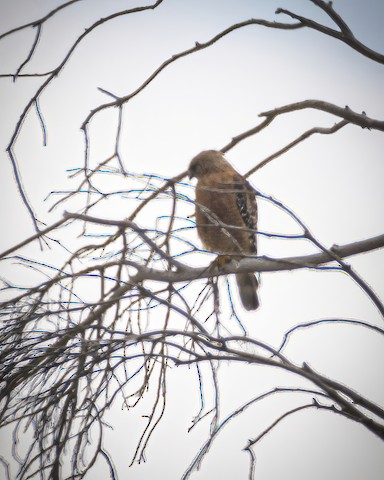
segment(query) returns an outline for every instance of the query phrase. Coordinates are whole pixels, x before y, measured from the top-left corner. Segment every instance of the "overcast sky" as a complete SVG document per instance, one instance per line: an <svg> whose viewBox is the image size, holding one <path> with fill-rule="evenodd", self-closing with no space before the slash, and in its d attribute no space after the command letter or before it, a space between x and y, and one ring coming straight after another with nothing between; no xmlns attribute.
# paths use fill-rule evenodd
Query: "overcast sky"
<svg viewBox="0 0 384 480"><path fill-rule="evenodd" d="M224 147L232 137L258 125L260 112L305 99L321 99L382 120L384 108L384 68L336 40L306 29L283 31L251 26L232 33L210 48L186 57L167 68L140 94L125 107L120 149L127 171L173 176L185 170L191 158L203 149ZM64 69L40 97L40 107L47 130L47 146L43 146L43 133L35 110L30 110L14 148L25 189L39 219L49 224L60 218L64 210L75 211L83 198L48 212L57 195L46 198L49 192L74 188L76 183L68 178L68 170L83 166L84 140L80 127L90 110L110 100L97 87L121 96L132 92L168 57L207 40L234 23L254 17L282 21L288 18L273 13L279 6L330 25L327 17L308 0L167 0L155 11L118 18L98 28L79 45ZM314 136L250 177L252 185L289 205L325 246L347 243L384 233L383 134L349 125L332 136ZM256 447L258 480L284 477L317 480L326 478L381 479L384 473L383 443L358 425L331 414L303 412L283 422ZM382 326L382 319L372 303L352 280L340 272L297 271L262 276L261 292L262 308L255 314L243 316L249 334L276 347L287 330L295 324L321 318L353 318ZM117 401L109 419L116 429L106 436L106 449L113 454L120 479L179 479L210 430L207 422L186 433L199 406L196 376L189 370L176 369L169 377L167 412L147 451L147 464L127 468L143 424L144 406L138 412L122 410ZM328 325L296 334L284 352L299 363L306 361L319 371L349 385L380 405L384 400L382 337L353 327ZM33 225L19 195L5 150L25 104L41 84L42 78L20 78L15 82L0 78L1 237L0 251L33 234ZM242 450L248 441L286 410L301 403L298 399L283 398L257 405L224 429L193 479L248 479L248 456ZM46 72L57 65L78 36L95 21L115 11L146 2L84 0L60 12L44 25L39 47L24 73ZM237 145L226 156L242 174L313 126L331 127L338 119L320 112L304 111L281 117L265 131ZM253 396L274 386L298 381L285 374L258 367L223 365L220 371L222 386L222 418ZM384 42L384 1L337 0L334 5L360 41L382 53ZM41 17L61 2L43 0L0 0L0 33ZM113 153L118 112L109 108L94 117L89 129L91 166ZM31 28L0 40L0 73L13 73L26 57L34 37ZM383 299L383 281L384 252L373 252L350 259L353 266ZM261 232L294 233L296 229L283 213L267 203L259 201ZM278 241L259 237L260 254L278 257L315 251L302 241ZM99 215L122 219L132 211L128 201L121 197L113 207L100 207ZM0 274L21 283L30 275L10 264L0 267ZM120 183L107 174L97 180L105 191L111 191ZM47 261L62 262L55 252L43 252ZM41 255L37 246L22 251L29 256ZM100 480L106 477L101 466L98 474L91 474L89 478Z"/></svg>

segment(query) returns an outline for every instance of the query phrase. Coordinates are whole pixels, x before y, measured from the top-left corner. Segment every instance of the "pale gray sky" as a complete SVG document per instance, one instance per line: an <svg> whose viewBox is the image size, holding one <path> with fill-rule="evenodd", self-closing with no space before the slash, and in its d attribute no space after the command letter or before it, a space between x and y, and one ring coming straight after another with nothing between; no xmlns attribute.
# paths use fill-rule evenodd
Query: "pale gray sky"
<svg viewBox="0 0 384 480"><path fill-rule="evenodd" d="M384 108L384 68L337 41L310 30L283 31L251 26L227 36L211 48L186 57L163 71L154 82L124 108L121 154L128 170L172 176L185 170L191 158L202 149L224 147L232 137L260 123L259 113L286 104L310 98L328 101L382 120ZM97 86L123 96L135 90L153 70L172 55L205 41L233 23L253 17L282 21L286 17L273 15L278 6L329 24L329 20L308 0L166 0L156 11L117 19L99 28L82 42L63 71L41 96L40 107L46 124L48 144L43 148L41 127L34 111L29 112L15 148L24 186L39 218L48 224L60 218L64 209L73 211L80 207L81 200L61 206L50 214L48 210L57 197L43 201L51 191L75 188L75 181L68 181L66 170L83 166L84 143L80 127L90 110L109 100ZM333 136L314 136L253 175L249 180L260 190L279 199L295 211L324 245L347 243L383 233L383 134L349 125ZM382 479L384 472L383 443L358 425L333 415L310 411L285 420L256 447L258 480L283 478L320 480L325 478ZM200 406L195 374L185 368L170 371L166 415L147 449L147 463L127 469L149 405L127 412L117 401L108 421L116 428L105 439L106 448L114 457L120 480L155 479L178 480L209 433L208 421L187 433L191 420ZM276 347L292 325L320 318L354 318L382 326L382 319L365 294L342 272L303 271L263 275L261 290L262 307L256 314L243 316L249 334ZM285 352L299 363L306 361L316 369L356 389L378 403L384 403L382 338L355 327L325 325L295 334ZM23 107L41 83L41 79L0 79L1 226L0 251L33 234L33 226L19 197L5 150ZM287 396L270 400L253 407L223 430L193 479L248 479L248 455L242 451L248 441L286 410L301 403ZM85 28L108 13L146 2L83 0L60 13L45 24L38 50L25 72L42 72L54 67ZM320 112L299 112L281 117L262 133L239 144L226 157L243 173L313 126L331 127L338 119ZM262 367L223 365L219 371L222 384L222 418L253 396L276 385L298 385L297 378ZM380 52L384 43L384 1L338 0L333 4L360 40ZM41 17L61 1L0 0L0 33ZM118 111L108 109L95 117L89 129L91 164L101 161L113 152ZM25 59L34 36L30 29L0 41L0 73L11 73ZM374 252L352 258L351 263L383 299L383 252ZM279 257L314 251L301 241L291 242L260 238L260 254ZM260 200L260 230L280 233L292 231L292 223L267 203ZM129 201L119 198L113 207L100 207L99 215L123 219L130 210ZM25 283L30 275L12 266L7 272L0 264L1 274ZM106 174L97 180L106 191L119 187L120 181ZM88 478L99 480L107 477L103 465ZM62 262L55 252L43 252L47 262ZM22 250L28 256L41 255L37 246ZM149 219L162 213L160 209L143 218ZM1 438L2 449L9 438ZM185 206L182 213L192 213Z"/></svg>

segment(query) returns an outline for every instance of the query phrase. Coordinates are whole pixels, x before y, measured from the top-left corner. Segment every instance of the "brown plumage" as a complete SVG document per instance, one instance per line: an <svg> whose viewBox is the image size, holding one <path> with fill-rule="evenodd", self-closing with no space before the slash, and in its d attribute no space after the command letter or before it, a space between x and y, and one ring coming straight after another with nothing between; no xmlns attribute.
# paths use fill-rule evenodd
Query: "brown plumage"
<svg viewBox="0 0 384 480"><path fill-rule="evenodd" d="M198 181L196 187L196 221L198 234L205 248L222 254L239 255L256 255L257 251L256 236L255 232L257 225L257 208L255 192L248 182L225 159L222 153L214 150L200 152L191 162L189 168L189 178L196 177ZM257 293L258 284L254 274L250 273L236 274L239 293L244 307L248 310L254 310L258 308L259 304Z"/></svg>

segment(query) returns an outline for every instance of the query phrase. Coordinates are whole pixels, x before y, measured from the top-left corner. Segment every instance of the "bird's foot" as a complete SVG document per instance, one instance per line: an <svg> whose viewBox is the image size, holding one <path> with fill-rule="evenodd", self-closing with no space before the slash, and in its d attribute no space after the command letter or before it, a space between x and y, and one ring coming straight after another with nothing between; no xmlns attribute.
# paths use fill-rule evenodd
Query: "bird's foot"
<svg viewBox="0 0 384 480"><path fill-rule="evenodd" d="M229 255L218 255L211 263L209 267L210 270L214 270L216 269L220 270L224 268L223 267L231 262L232 262L233 259L234 258Z"/></svg>

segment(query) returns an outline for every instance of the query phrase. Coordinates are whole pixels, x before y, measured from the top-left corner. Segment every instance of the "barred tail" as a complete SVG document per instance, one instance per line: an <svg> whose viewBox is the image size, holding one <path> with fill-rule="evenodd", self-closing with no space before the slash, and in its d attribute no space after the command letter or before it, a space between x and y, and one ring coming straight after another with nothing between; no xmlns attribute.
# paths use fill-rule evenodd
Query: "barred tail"
<svg viewBox="0 0 384 480"><path fill-rule="evenodd" d="M249 273L236 274L236 279L238 287L240 297L243 305L246 310L256 310L259 306L259 301L257 292L258 284L257 280L254 274Z"/></svg>

